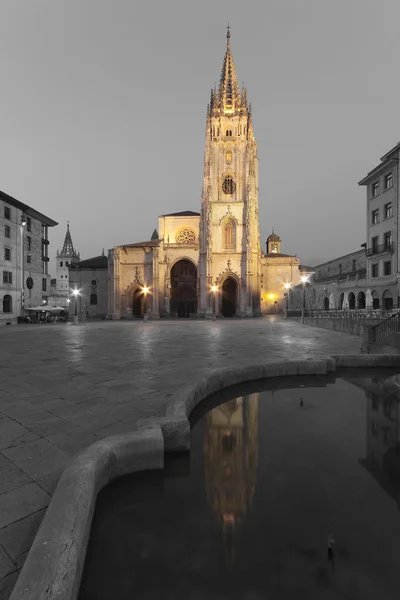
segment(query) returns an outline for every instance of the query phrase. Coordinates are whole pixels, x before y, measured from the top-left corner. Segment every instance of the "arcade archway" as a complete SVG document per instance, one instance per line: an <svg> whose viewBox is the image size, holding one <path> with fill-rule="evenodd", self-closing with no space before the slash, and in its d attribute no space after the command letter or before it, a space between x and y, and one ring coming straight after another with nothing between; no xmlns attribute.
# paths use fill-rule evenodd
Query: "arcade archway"
<svg viewBox="0 0 400 600"><path fill-rule="evenodd" d="M186 318L197 312L197 268L190 260L182 259L173 265L170 275L171 287L171 305L170 303L171 316L176 316Z"/></svg>
<svg viewBox="0 0 400 600"><path fill-rule="evenodd" d="M222 293L221 312L224 317L232 317L236 316L237 306L237 282L231 277L229 277L223 282L221 291Z"/></svg>

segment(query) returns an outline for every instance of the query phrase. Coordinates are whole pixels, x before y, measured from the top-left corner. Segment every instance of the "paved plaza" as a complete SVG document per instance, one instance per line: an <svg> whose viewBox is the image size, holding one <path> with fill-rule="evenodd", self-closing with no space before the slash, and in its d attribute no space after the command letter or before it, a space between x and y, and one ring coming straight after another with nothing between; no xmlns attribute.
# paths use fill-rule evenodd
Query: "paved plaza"
<svg viewBox="0 0 400 600"><path fill-rule="evenodd" d="M332 354L359 353L361 341L357 337L310 327L276 317L262 319L203 321L110 321L72 325L22 325L0 328L0 600L8 598L62 471L76 453L92 443L107 436L132 431L139 419L163 414L167 402L180 388L194 383L215 368L241 366L264 360L272 360L315 358Z"/></svg>

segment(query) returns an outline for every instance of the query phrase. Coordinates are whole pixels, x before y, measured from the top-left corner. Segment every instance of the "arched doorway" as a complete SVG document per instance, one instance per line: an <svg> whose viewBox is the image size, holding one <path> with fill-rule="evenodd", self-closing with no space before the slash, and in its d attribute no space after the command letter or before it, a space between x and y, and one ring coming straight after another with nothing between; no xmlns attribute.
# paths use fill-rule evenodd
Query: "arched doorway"
<svg viewBox="0 0 400 600"><path fill-rule="evenodd" d="M228 277L222 284L222 301L221 312L224 317L232 317L236 316L237 304L237 283L232 277Z"/></svg>
<svg viewBox="0 0 400 600"><path fill-rule="evenodd" d="M324 310L329 310L329 298L326 296L325 295L323 302L323 306Z"/></svg>
<svg viewBox="0 0 400 600"><path fill-rule="evenodd" d="M352 292L350 292L348 296L349 308L350 309L355 309L355 294Z"/></svg>
<svg viewBox="0 0 400 600"><path fill-rule="evenodd" d="M382 305L384 310L392 310L393 308L393 299L392 292L389 290L385 290L382 297Z"/></svg>
<svg viewBox="0 0 400 600"><path fill-rule="evenodd" d="M366 300L365 293L361 291L361 293L360 291L357 298L358 304L358 308L361 309L365 309L366 307Z"/></svg>
<svg viewBox="0 0 400 600"><path fill-rule="evenodd" d="M171 302L170 306L171 316L186 317L197 312L197 268L190 260L182 259L172 266L170 277L171 285Z"/></svg>
<svg viewBox="0 0 400 600"><path fill-rule="evenodd" d="M344 297L344 293L341 293L339 298L339 302L338 309L341 310L342 310L343 306Z"/></svg>
<svg viewBox="0 0 400 600"><path fill-rule="evenodd" d="M141 289L137 288L134 292L133 295L132 312L134 317L139 317L143 316L144 312L144 295Z"/></svg>

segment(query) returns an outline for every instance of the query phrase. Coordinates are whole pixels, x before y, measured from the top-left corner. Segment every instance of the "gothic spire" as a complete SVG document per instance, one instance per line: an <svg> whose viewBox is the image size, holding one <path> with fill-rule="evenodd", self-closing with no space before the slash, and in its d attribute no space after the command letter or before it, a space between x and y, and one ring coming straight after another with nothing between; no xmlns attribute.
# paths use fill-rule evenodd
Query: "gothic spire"
<svg viewBox="0 0 400 600"><path fill-rule="evenodd" d="M71 234L69 228L69 222L67 222L67 230L62 250L61 254L64 255L72 256L76 256L76 254L73 245Z"/></svg>
<svg viewBox="0 0 400 600"><path fill-rule="evenodd" d="M240 106L240 95L239 86L235 70L230 44L230 37L231 37L229 24L228 23L227 32L227 44L221 74L219 90L219 99L222 110L226 114L233 114Z"/></svg>

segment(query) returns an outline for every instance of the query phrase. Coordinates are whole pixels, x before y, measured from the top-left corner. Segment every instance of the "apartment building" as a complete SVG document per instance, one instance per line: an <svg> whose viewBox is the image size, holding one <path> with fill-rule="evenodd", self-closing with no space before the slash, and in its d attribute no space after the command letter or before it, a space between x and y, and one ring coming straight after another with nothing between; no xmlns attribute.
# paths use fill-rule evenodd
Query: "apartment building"
<svg viewBox="0 0 400 600"><path fill-rule="evenodd" d="M25 316L27 308L43 304L50 292L50 276L48 272L49 252L48 227L55 227L58 223L26 204L21 202L5 193L0 191L0 324L17 322L18 318Z"/></svg>
<svg viewBox="0 0 400 600"><path fill-rule="evenodd" d="M381 162L360 181L359 185L366 187L366 233L367 244L366 255L367 269L366 273L367 287L371 289L374 304L374 308L382 308L387 310L399 307L399 290L398 286L399 268L399 227L398 223L399 205L399 174L400 142L381 158Z"/></svg>

